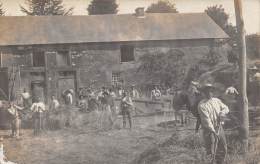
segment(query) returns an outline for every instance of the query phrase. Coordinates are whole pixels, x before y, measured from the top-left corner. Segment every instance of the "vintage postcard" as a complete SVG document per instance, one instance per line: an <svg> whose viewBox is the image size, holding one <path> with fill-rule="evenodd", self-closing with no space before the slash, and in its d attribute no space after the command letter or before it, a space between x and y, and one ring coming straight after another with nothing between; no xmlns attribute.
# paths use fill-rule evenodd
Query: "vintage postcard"
<svg viewBox="0 0 260 164"><path fill-rule="evenodd" d="M0 0L0 164L210 164L260 164L260 0L255 0Z"/></svg>

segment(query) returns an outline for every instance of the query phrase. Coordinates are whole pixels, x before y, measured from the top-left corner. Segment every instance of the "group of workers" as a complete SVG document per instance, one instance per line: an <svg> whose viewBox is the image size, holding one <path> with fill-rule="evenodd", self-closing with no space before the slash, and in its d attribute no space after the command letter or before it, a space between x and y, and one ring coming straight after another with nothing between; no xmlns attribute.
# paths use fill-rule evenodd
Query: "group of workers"
<svg viewBox="0 0 260 164"><path fill-rule="evenodd" d="M24 90L21 94L21 98L22 104L21 102L19 106L16 101L10 101L10 103L6 106L7 110L10 115L11 119L11 136L17 138L19 138L20 134L21 122L21 115L24 114L29 111L31 114L33 123L34 135L36 135L40 134L45 125L44 126L44 121L46 118L47 113L50 111L52 112L57 110L60 106L60 104L53 94L51 97L51 100L48 107L47 108L44 102L44 101L39 98L41 97L35 97L31 96L29 92L25 89ZM72 97L73 92L71 91L66 91L63 96L65 104L72 104L73 102L73 95Z"/></svg>
<svg viewBox="0 0 260 164"><path fill-rule="evenodd" d="M227 151L227 146L224 131L222 127L225 115L229 112L228 106L223 103L220 99L216 98L213 94L215 87L209 83L199 87L198 83L192 82L191 87L190 96L192 96L192 93L196 95L195 97L199 95L203 95L198 101L194 100L189 106L194 108L190 111L198 118L199 122L196 127L197 132L200 125L202 126L204 139L207 153L211 155L216 162L220 164L224 163L225 158ZM19 132L21 121L19 114L19 111L29 108L33 112L34 132L35 135L39 134L42 127L42 121L43 117L42 113L46 111L45 104L36 98L32 105L29 104L30 95L25 89L22 95L23 103L23 107L21 107L12 102L11 101L10 106L7 111L12 115L12 119L11 123L12 127L12 136L19 137ZM108 113L108 118L113 125L114 120L112 116L115 112L115 108L114 99L117 95L110 89L106 89L104 86L97 95L89 91L88 107L92 108L91 107L91 103L96 104L99 111L101 111L100 120L100 125L102 124L103 116L102 112ZM134 107L132 99L138 97L139 95L138 91L132 86L130 90L123 90L119 93L121 94L120 111L123 117L123 128L125 128L128 118L129 127L132 128L132 119L131 114ZM73 105L73 91L64 92L64 96L65 104L69 105ZM49 105L49 110L53 111L59 108L60 104L58 100L52 95L51 101ZM156 86L151 92L151 99L157 101L161 96L161 92ZM80 99L78 104L81 109L87 108L84 103L85 97L81 94ZM233 87L228 87L225 94L238 94L237 90ZM96 102L91 102L94 98Z"/></svg>

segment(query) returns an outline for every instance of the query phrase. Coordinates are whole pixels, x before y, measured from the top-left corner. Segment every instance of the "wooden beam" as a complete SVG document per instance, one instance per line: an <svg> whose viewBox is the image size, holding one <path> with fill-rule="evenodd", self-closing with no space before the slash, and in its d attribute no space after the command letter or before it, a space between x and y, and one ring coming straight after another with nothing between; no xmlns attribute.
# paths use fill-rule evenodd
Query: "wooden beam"
<svg viewBox="0 0 260 164"><path fill-rule="evenodd" d="M249 128L248 105L247 92L247 72L246 53L246 44L245 35L244 24L242 8L242 0L234 0L235 9L236 17L236 21L238 33L238 43L239 63L239 68L240 78L239 76L240 84L240 90L241 116L240 135L242 141L244 153L248 152L248 148Z"/></svg>

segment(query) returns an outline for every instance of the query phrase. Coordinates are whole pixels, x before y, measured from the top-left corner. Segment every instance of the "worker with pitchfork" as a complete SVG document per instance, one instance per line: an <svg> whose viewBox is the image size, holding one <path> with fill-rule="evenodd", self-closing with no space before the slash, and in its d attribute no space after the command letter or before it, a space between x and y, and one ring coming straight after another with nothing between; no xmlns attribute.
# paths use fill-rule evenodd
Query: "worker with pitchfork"
<svg viewBox="0 0 260 164"><path fill-rule="evenodd" d="M224 131L222 126L225 115L229 112L229 108L219 99L214 97L213 94L214 89L215 89L212 84L206 84L201 87L201 92L204 94L205 98L201 100L198 106L198 110L201 121L201 125L203 130L203 135L205 143L205 147L207 152L207 155L211 155L211 162L213 163L222 164L225 162L225 158L227 153L227 147L225 135Z"/></svg>

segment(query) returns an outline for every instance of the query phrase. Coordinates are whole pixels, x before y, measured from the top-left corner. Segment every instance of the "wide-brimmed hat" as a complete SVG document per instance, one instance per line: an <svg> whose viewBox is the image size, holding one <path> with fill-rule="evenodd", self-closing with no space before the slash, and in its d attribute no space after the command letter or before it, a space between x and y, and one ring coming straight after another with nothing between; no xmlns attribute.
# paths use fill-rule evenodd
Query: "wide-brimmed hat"
<svg viewBox="0 0 260 164"><path fill-rule="evenodd" d="M200 85L199 82L193 81L191 81L191 85L195 86L199 86Z"/></svg>
<svg viewBox="0 0 260 164"><path fill-rule="evenodd" d="M199 90L201 91L214 90L215 88L216 87L212 84L210 83L206 83L202 85Z"/></svg>

